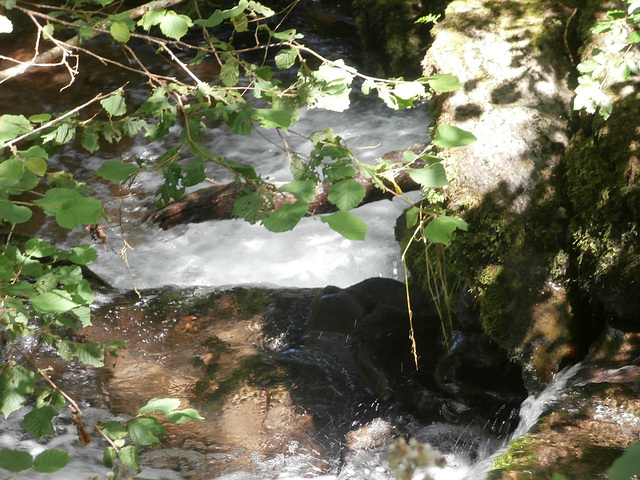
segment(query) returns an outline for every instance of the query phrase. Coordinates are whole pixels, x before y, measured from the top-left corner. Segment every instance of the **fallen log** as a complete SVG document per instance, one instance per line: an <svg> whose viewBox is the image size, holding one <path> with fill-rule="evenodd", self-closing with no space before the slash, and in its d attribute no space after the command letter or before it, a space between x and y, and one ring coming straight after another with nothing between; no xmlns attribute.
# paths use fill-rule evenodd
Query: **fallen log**
<svg viewBox="0 0 640 480"><path fill-rule="evenodd" d="M220 220L236 218L233 213L234 202L241 192L238 184L234 182L204 188L185 195L178 201L170 203L151 215L149 219L165 230L180 224L205 222L211 220ZM395 184L404 192L419 190L420 185L412 180L404 171L400 171L394 178L394 182L384 181L385 185L390 191L386 191L377 187L371 179L358 175L354 177L365 189L365 196L360 205L384 199L392 199ZM327 199L332 183L318 185L315 200L308 206L308 214L317 214L330 213L336 211L337 207ZM285 203L295 203L296 199L292 194L284 192L277 192L274 197L274 211ZM402 163L402 151L393 151L382 157L388 160L397 159L398 163ZM424 145L410 148L417 154L424 149ZM418 161L412 164L412 168L419 168L425 164ZM273 185L275 191L277 186Z"/></svg>

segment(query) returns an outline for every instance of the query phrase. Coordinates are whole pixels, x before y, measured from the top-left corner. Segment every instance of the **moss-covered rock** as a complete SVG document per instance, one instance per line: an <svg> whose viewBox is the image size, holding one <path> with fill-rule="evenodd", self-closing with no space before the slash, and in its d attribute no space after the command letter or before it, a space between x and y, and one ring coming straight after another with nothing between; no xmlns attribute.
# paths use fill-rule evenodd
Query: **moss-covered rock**
<svg viewBox="0 0 640 480"><path fill-rule="evenodd" d="M638 321L640 305L640 233L637 228L640 209L640 82L636 76L624 82L612 72L603 79L604 90L613 101L613 112L606 121L599 116L582 116L579 131L572 139L566 153L564 182L571 216L570 230L575 266L572 277L575 287L592 299L592 305L603 307L607 315L628 321ZM614 56L619 54L610 40L611 32L593 36L588 28L593 22L604 19L606 10L622 7L623 3L609 0L591 0L586 4L580 23L580 31L585 43L582 50L582 60L589 59L595 47ZM640 60L640 48L628 51L636 61Z"/></svg>
<svg viewBox="0 0 640 480"><path fill-rule="evenodd" d="M468 220L469 231L457 236L446 255L473 292L484 330L526 368L530 389L536 390L549 380L572 352L566 346L574 341L575 331L566 286L566 215L556 170L571 135L568 124L572 94L568 86L570 67L565 41L565 27L572 11L560 2L547 0L504 1L452 1L447 8L445 19L433 28L434 41L423 63L425 74L454 73L463 83L462 90L437 96L432 113L436 122L452 124L471 132L479 139L475 144L441 152L455 175L448 192L448 209Z"/></svg>

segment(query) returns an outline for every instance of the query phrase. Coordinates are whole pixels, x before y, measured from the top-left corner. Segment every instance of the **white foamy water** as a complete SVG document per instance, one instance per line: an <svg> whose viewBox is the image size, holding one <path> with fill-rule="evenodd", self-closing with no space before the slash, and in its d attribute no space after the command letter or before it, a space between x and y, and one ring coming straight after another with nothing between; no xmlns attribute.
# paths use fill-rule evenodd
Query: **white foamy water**
<svg viewBox="0 0 640 480"><path fill-rule="evenodd" d="M115 219L106 228L109 238L107 251L100 250L100 259L90 267L117 288L146 288L167 285L221 285L258 284L303 287L322 287L330 284L345 287L371 277L402 278L399 248L394 237L394 223L407 204L399 200L389 201L383 200L358 208L352 212L368 224L368 233L365 241L348 240L332 230L317 217L304 218L292 232L273 233L258 225L251 225L241 220L227 220L177 226L165 232L154 224L138 222L124 226L124 237ZM303 111L295 130L307 134L330 127L353 149L360 160L370 162L390 151L409 147L427 140L428 119L425 106L406 111L392 111L374 98L359 96L356 103L346 112L338 113L321 110ZM277 131L260 129L247 136L234 135L224 125L209 130L204 142L211 150L232 160L251 163L259 174L275 182L289 181L292 177L287 156L275 144L283 145ZM159 186L160 177L144 173L133 187L144 196L123 200L124 210L134 211L144 209L153 202L152 192ZM161 146L140 142L129 149L125 156L154 157L163 151ZM87 156L72 160L88 173L98 168L104 159ZM297 150L309 152L311 144L295 134L283 135L289 145ZM67 248L89 240L84 231L78 229L66 238ZM124 239L134 249L127 252L131 273L124 262L113 252L122 249ZM229 174L211 166L207 174L221 182L230 181ZM113 194L112 188L104 184L91 185L104 199ZM79 155L76 151L66 155Z"/></svg>

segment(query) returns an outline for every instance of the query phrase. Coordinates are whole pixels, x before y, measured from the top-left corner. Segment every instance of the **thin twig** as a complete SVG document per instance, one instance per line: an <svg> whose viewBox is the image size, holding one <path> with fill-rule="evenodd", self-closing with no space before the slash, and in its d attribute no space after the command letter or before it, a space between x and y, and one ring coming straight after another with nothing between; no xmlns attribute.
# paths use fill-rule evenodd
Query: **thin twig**
<svg viewBox="0 0 640 480"><path fill-rule="evenodd" d="M92 99L62 115L46 123L35 129L28 132L1 145L0 148L10 147L24 139L36 133L52 126L68 117L73 115L83 109L94 103L110 96L113 92L106 94L99 94Z"/></svg>

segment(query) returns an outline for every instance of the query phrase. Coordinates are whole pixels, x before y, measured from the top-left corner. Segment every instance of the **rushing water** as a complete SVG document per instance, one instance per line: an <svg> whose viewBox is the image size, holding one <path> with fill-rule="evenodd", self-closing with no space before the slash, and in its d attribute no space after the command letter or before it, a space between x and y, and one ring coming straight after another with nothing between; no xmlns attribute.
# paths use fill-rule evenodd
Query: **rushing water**
<svg viewBox="0 0 640 480"><path fill-rule="evenodd" d="M134 195L107 205L115 219L120 208L131 222L122 226L114 222L106 228L109 238L92 268L108 282L119 289L156 287L166 285L203 286L257 284L302 287L348 286L370 277L401 277L400 253L393 235L393 225L405 205L400 201L381 201L358 208L353 212L367 222L369 229L366 242L347 241L316 218L305 218L293 232L273 234L261 227L234 220L216 221L176 227L166 232L152 224L142 222L161 179L147 174L140 176L130 190ZM409 111L393 112L376 100L354 92L352 108L341 114L319 110L303 111L295 130L307 134L330 127L354 149L361 160L370 162L387 152L427 141L428 120L425 104ZM291 480L305 478L320 480L392 480L385 461L386 447L394 435L388 431L376 448L355 449L330 473L314 465L318 458L291 441L286 452L264 457L256 452L253 459L259 472L237 471L220 476L215 480ZM36 455L45 448L60 448L72 453L70 466L57 473L42 475L31 473L10 475L15 479L57 479L81 480L107 473L101 461L103 445L96 441L86 447L79 446L75 430L66 417L56 420L56 436L37 443L22 431L21 420L29 408L24 408L0 425L0 448L18 448ZM468 426L454 427L450 425L411 422L403 428L407 434L447 450L447 467L423 469L416 473L416 478L429 474L439 480L477 479L486 471L486 462L474 467L472 463L497 449L497 441ZM276 182L291 179L287 157L272 143L280 141L274 131L260 130L243 137L232 135L223 125L209 130L204 141L210 149L233 160L252 163L259 173ZM73 148L65 148L54 160L61 167L74 169L80 177L88 180L104 160L113 159L113 152L98 152L92 156ZM56 241L58 245L70 247L90 240L82 228L62 235L50 219L43 226L40 233ZM150 158L159 154L165 146L139 142L123 148L122 157ZM528 399L528 409L523 410L523 430L536 419L535 407L542 405L556 392L557 383L538 399ZM147 468L140 475L144 478L178 480L185 478L173 469L162 468L154 461L156 468ZM98 382L88 377L84 370L68 370L66 383L87 382L86 390L99 389ZM112 186L93 180L90 185L105 201L119 194ZM82 406L85 414L98 420L110 419L112 414L104 408L90 408L88 403ZM206 466L207 458L193 452L179 451L174 455ZM303 151L310 149L299 137L292 135L286 138L290 145ZM123 247L125 241L131 248L128 252L128 265L115 253ZM219 181L228 180L222 172L208 171ZM0 470L3 477L9 474Z"/></svg>
<svg viewBox="0 0 640 480"><path fill-rule="evenodd" d="M128 255L137 288L157 287L163 285L225 285L255 283L304 287L334 285L345 287L367 278L379 276L397 278L402 274L399 249L394 238L394 223L406 204L400 200L388 201L384 200L360 207L353 212L367 223L369 230L365 241L346 240L317 218L304 218L293 231L278 234L267 231L264 227L237 220L225 220L178 226L163 232L154 223L133 222L122 229L115 224L105 229L109 237L107 250L100 249L100 259L91 267L114 285L123 288L131 288L132 278L124 263L113 252L121 249L124 240L134 248ZM320 110L304 111L296 129L307 134L330 126L353 148L363 148L355 152L364 161L371 161L389 151L407 147L426 140L428 120L425 106L409 111L393 112L374 99L354 94L354 107L341 114ZM258 172L276 181L287 181L291 177L287 156L263 137L278 141L276 132L261 129L248 136L235 136L223 126L208 131L206 142L212 150L233 160L251 162ZM158 187L159 178L143 174L131 188L139 195L123 200L122 207L139 220L152 200L152 192ZM80 162L85 170L95 171L103 159L89 156L78 158L81 153L70 151L59 161L70 164ZM157 154L158 146L138 144L131 147L127 155L145 157ZM86 239L86 234L79 229L67 238L68 247ZM94 188L107 198L112 192L104 185L95 183ZM309 148L296 137L287 140L301 149ZM216 180L227 181L224 176L216 175Z"/></svg>

